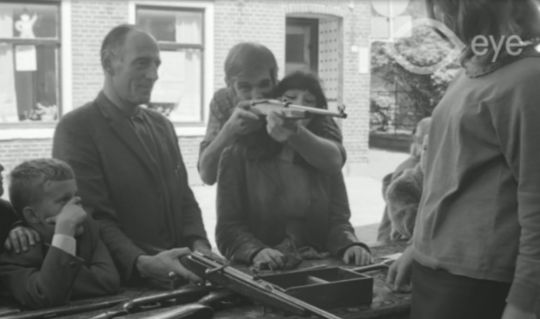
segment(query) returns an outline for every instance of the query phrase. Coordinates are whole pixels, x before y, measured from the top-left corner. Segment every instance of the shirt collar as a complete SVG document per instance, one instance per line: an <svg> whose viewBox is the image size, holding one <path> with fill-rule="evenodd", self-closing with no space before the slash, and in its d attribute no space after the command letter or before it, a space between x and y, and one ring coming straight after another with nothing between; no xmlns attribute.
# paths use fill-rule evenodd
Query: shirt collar
<svg viewBox="0 0 540 319"><path fill-rule="evenodd" d="M102 90L97 97L97 102L102 105L106 106L108 113L115 116L115 117L119 117L127 119L136 119L143 120L143 112L141 106L137 106L133 111L129 113L122 109L111 101L105 94Z"/></svg>

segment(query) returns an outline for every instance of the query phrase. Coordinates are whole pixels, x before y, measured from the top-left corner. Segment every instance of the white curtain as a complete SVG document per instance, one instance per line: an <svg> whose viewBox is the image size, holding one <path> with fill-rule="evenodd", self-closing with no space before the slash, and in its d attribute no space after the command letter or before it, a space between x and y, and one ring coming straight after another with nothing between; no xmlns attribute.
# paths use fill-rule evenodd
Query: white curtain
<svg viewBox="0 0 540 319"><path fill-rule="evenodd" d="M176 36L176 42L186 44L201 44L202 40L202 20L201 15L187 12L182 13L178 13L176 16L175 32Z"/></svg>
<svg viewBox="0 0 540 319"><path fill-rule="evenodd" d="M17 101L15 87L13 56L13 49L12 45L5 43L0 43L0 118L0 122L18 122L17 105ZM8 38L13 37L13 22L12 15L4 13L5 14L0 14L0 38Z"/></svg>
<svg viewBox="0 0 540 319"><path fill-rule="evenodd" d="M176 65L181 66L182 71L179 80L176 84L176 89L180 94L180 102L177 108L170 115L172 121L193 122L201 121L202 93L201 57L202 53L199 49L185 49L176 53L179 60ZM185 12L176 14L176 19L175 32L176 35L175 42L185 44L202 44L202 17L199 13Z"/></svg>

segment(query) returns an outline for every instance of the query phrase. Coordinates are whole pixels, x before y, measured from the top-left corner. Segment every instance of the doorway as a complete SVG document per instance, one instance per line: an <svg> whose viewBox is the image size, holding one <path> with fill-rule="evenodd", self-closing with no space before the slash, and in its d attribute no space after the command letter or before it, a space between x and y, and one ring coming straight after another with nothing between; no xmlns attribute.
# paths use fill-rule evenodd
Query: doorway
<svg viewBox="0 0 540 319"><path fill-rule="evenodd" d="M288 74L295 71L310 71L316 74L318 73L319 51L319 20L314 18L308 18L286 17L286 56L285 73Z"/></svg>

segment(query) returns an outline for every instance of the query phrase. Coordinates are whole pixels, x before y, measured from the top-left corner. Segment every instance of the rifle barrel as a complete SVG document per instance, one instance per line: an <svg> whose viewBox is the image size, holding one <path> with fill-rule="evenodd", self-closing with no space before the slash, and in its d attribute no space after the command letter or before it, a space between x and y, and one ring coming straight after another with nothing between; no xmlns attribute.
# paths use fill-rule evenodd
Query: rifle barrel
<svg viewBox="0 0 540 319"><path fill-rule="evenodd" d="M194 301L204 296L209 292L208 288L196 286L188 286L190 287L185 287L166 292L162 292L150 295L140 297L128 300L119 307L102 313L92 317L89 319L108 319L123 314L127 314L137 312L137 308L141 306L172 299L182 299L179 302L185 303Z"/></svg>
<svg viewBox="0 0 540 319"><path fill-rule="evenodd" d="M272 99L266 100L257 100L252 102L251 104L254 108L258 105L270 105L303 112L310 114L314 114L318 115L335 117L342 118L346 118L347 114L341 109L337 112L332 111L325 109L300 105L289 103L285 103L281 101Z"/></svg>
<svg viewBox="0 0 540 319"><path fill-rule="evenodd" d="M5 319L29 319L48 318L81 313L106 308L126 302L129 299L125 297L116 297L98 301L86 303L82 303L79 305L71 305L39 310L23 312L21 313L3 317Z"/></svg>

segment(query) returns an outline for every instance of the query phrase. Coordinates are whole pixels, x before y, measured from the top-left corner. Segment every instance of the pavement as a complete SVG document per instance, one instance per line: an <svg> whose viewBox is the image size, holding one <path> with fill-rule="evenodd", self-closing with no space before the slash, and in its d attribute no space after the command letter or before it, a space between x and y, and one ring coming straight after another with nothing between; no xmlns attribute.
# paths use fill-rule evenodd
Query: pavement
<svg viewBox="0 0 540 319"><path fill-rule="evenodd" d="M382 186L381 182L384 175L393 171L396 166L408 157L409 154L373 149L368 153L368 162L355 167L353 174L345 174L345 179L351 210L351 224L355 227L356 233L360 240L368 244L376 242L376 230L381 219L384 207L384 201L382 197L381 190ZM191 186L203 213L203 217L209 239L215 248L215 236L214 232L216 223L216 212L215 208L216 194L216 187L215 186L200 185L202 186Z"/></svg>

